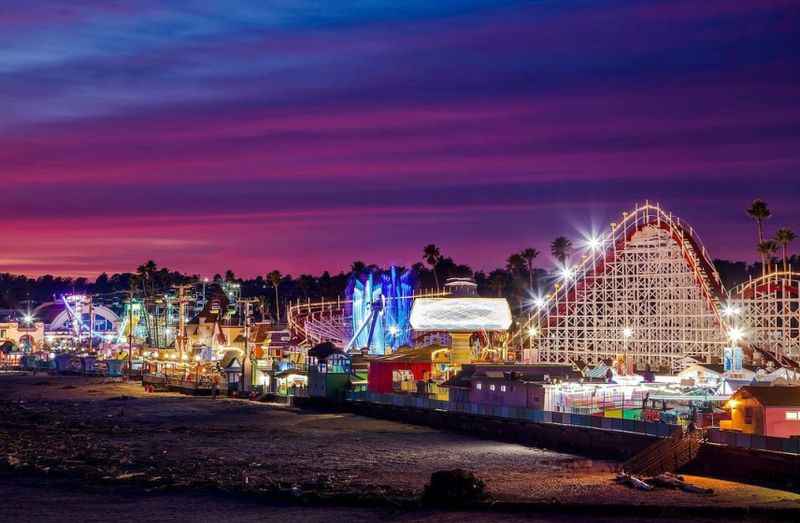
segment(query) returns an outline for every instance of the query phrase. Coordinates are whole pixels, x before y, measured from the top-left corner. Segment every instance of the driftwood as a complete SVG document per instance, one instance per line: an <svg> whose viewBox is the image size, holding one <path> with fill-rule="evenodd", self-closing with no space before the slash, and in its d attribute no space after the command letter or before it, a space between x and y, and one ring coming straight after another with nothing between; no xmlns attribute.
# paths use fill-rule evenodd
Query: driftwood
<svg viewBox="0 0 800 523"><path fill-rule="evenodd" d="M616 482L639 490L650 491L655 488L674 489L682 490L686 492L709 495L713 493L713 489L709 489L700 487L687 483L682 476L670 473L664 473L648 478L642 479L626 473L620 473L615 479Z"/></svg>

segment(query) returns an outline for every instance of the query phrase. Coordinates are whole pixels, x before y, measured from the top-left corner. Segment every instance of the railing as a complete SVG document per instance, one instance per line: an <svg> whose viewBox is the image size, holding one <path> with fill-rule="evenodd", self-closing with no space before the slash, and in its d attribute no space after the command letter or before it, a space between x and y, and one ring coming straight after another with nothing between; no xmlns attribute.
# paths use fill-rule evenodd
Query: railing
<svg viewBox="0 0 800 523"><path fill-rule="evenodd" d="M428 410L448 411L473 415L534 422L535 423L548 423L600 429L639 433L664 438L669 437L679 426L671 424L567 413L537 410L520 407L497 406L469 403L452 402L445 400L436 400L408 394L381 394L370 392L352 392L347 395L348 400L365 402Z"/></svg>
<svg viewBox="0 0 800 523"><path fill-rule="evenodd" d="M800 454L800 438L784 438L749 434L733 431L728 431L717 429L709 429L707 432L708 436L708 440L712 443L747 449L763 450L796 454Z"/></svg>

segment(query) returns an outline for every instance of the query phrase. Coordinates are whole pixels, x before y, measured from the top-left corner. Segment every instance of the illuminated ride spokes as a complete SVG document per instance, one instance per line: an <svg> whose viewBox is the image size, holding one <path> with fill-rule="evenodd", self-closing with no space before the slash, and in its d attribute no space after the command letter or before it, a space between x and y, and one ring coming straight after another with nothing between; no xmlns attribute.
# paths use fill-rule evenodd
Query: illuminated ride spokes
<svg viewBox="0 0 800 523"><path fill-rule="evenodd" d="M773 355L779 364L794 367L798 366L795 362L800 358L800 273L789 271L779 271L751 280L740 285L733 290L723 312L743 333L747 333L747 341L755 348Z"/></svg>
<svg viewBox="0 0 800 523"><path fill-rule="evenodd" d="M647 203L624 215L620 222L611 224L611 231L603 237L589 239L582 261L575 266L562 267L553 292L535 299L531 317L515 335L529 337L525 360L537 362L566 363L579 361L591 363L620 358L641 368L647 366L675 371L687 364L688 358L705 362L720 356L727 341L727 323L720 315L718 306L722 292L720 279L697 234L677 218L664 212L659 206Z"/></svg>

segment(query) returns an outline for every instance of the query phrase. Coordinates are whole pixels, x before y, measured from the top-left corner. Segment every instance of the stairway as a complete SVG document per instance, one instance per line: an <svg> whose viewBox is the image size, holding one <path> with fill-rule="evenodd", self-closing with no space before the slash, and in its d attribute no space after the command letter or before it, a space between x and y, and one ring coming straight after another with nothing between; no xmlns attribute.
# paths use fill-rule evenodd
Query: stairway
<svg viewBox="0 0 800 523"><path fill-rule="evenodd" d="M677 428L670 437L656 441L639 453L631 458L623 464L623 471L631 475L644 476L655 476L667 472L674 473L695 459L701 445L702 434L699 430L689 433L684 433L682 429Z"/></svg>

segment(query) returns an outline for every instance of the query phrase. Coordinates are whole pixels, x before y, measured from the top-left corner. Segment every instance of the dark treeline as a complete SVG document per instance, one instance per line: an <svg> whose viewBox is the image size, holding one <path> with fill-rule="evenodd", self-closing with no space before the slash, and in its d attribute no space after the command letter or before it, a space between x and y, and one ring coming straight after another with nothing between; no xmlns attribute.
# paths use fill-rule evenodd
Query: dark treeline
<svg viewBox="0 0 800 523"><path fill-rule="evenodd" d="M29 299L34 306L52 300L54 296L73 292L93 294L99 299L110 304L120 303L132 290L136 296L153 295L170 291L174 285L190 283L202 284L202 277L159 267L150 261L140 266L135 272L109 275L104 273L93 280L46 275L36 278L0 272L0 308L7 309L23 308ZM424 250L423 261L410 267L416 272L420 289L437 289L450 277L473 277L478 285L478 292L484 296L506 297L515 309L524 305L530 296L549 288L553 281L549 272L533 266L538 253L530 249L509 256L506 266L489 272L475 271L467 265L456 263L452 258L441 255L437 247L429 245ZM304 300L334 299L343 295L350 275L376 266L354 261L350 271L331 274L327 271L318 276L303 274L297 276L283 275L276 271L248 279L238 278L231 270L215 275L210 284L226 281L240 283L243 297L259 297L270 303L273 310L276 297L282 305L289 301ZM730 289L751 277L758 277L762 272L761 263L750 264L725 260L714 260L725 288ZM554 243L554 255L558 260L569 256L569 252L559 252L556 247L564 247L562 239ZM800 267L800 259L797 255L789 257L789 264Z"/></svg>

